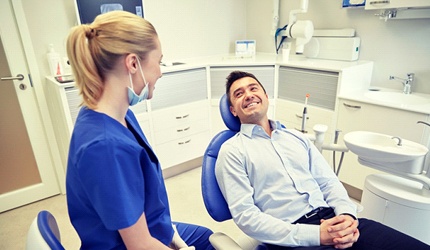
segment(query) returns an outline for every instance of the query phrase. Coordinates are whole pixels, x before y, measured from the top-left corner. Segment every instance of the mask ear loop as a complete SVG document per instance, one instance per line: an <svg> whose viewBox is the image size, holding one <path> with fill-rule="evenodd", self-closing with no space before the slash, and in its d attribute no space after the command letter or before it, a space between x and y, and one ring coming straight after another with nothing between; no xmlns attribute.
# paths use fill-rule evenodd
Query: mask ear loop
<svg viewBox="0 0 430 250"><path fill-rule="evenodd" d="M140 71L141 74L145 84L145 86L145 88L147 84L148 86L148 84L144 75L143 72L140 62L139 58L137 56L137 59Z"/></svg>
<svg viewBox="0 0 430 250"><path fill-rule="evenodd" d="M134 90L133 87L133 83L132 79L131 74L132 73L128 72L129 73L129 77L131 85L131 90L135 91Z"/></svg>

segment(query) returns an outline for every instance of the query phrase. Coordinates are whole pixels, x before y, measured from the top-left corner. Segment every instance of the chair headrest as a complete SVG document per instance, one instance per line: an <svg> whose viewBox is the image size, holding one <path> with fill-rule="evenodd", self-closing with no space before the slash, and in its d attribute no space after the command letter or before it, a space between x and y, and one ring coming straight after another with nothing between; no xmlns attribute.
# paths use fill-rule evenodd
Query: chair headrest
<svg viewBox="0 0 430 250"><path fill-rule="evenodd" d="M221 97L219 106L220 110L220 113L225 124L229 129L236 132L240 131L241 124L239 118L233 115L230 111L230 105L228 102L226 94L225 94Z"/></svg>

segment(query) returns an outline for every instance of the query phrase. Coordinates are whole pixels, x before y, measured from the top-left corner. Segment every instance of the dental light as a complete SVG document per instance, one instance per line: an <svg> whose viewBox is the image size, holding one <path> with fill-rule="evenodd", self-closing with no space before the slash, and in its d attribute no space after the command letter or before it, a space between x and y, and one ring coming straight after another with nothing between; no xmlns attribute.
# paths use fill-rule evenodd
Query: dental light
<svg viewBox="0 0 430 250"><path fill-rule="evenodd" d="M300 5L300 9L290 11L288 24L282 28L278 29L279 17L279 0L274 0L274 15L273 19L272 32L275 36L275 42L277 39L277 37L282 37L280 45L276 45L277 52L282 43L285 38L295 39L296 40L295 44L296 48L296 54L302 54L304 49L304 45L309 42L312 37L314 29L312 21L306 20L298 20L296 15L302 13L306 13L308 8L308 0L301 0Z"/></svg>

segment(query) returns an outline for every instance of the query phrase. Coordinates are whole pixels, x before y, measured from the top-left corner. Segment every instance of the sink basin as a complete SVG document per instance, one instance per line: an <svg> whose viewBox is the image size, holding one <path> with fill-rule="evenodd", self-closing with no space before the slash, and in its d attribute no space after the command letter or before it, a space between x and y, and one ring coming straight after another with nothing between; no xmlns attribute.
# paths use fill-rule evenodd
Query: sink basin
<svg viewBox="0 0 430 250"><path fill-rule="evenodd" d="M398 172L410 173L415 174L419 174L423 171L425 155L427 154L428 150L425 146L405 139L401 139L402 145L398 146L399 139L393 138L393 136L377 133L365 131L356 131L345 134L344 138L345 144L351 152L357 155L361 164L383 170L392 170Z"/></svg>
<svg viewBox="0 0 430 250"><path fill-rule="evenodd" d="M430 98L426 98L415 94L405 94L401 92L376 91L370 91L366 93L365 92L365 96L371 99L378 101L397 104L414 105L419 105L426 104L430 103Z"/></svg>

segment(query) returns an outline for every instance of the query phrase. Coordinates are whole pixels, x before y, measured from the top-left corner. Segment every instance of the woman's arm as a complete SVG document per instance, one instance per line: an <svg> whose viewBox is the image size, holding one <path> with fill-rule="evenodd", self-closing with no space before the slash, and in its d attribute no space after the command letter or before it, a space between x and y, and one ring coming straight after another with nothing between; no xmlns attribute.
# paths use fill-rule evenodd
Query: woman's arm
<svg viewBox="0 0 430 250"><path fill-rule="evenodd" d="M170 250L170 248L166 246L158 240L156 238L152 237L149 231L144 212L136 223L128 228L120 229L119 232L128 250L143 249L141 250L150 249Z"/></svg>

